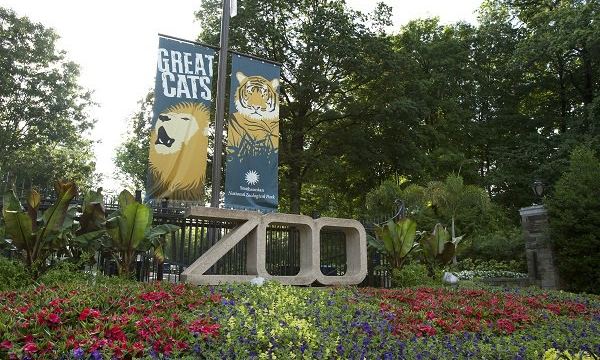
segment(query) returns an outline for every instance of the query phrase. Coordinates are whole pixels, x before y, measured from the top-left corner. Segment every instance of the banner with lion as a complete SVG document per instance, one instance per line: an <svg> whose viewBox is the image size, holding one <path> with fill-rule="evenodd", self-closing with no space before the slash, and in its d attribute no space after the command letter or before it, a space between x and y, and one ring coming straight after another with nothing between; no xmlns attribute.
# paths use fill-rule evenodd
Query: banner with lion
<svg viewBox="0 0 600 360"><path fill-rule="evenodd" d="M279 85L280 67L274 64L235 54L232 58L232 71L228 128L225 191L225 207L266 212L276 211L278 202L278 160L279 138Z"/></svg>
<svg viewBox="0 0 600 360"><path fill-rule="evenodd" d="M200 202L204 200L204 182L206 170L210 110L212 105L212 87L214 50L198 44L168 37L160 36L155 87L155 96L153 122L150 138L149 151L149 165L147 195L148 199L168 199Z"/></svg>

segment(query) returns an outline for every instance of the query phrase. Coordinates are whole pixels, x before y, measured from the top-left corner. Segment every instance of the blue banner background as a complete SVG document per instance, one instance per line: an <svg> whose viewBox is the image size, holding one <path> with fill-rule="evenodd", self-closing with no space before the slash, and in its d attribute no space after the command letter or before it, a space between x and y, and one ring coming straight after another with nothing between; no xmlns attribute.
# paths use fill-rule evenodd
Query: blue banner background
<svg viewBox="0 0 600 360"><path fill-rule="evenodd" d="M230 208L271 212L276 211L278 203L278 155L279 133L279 86L280 66L235 54L232 59L232 68L228 130L228 139L225 190L225 207ZM253 104L264 102L264 111L257 105L253 108ZM240 109L242 102L239 97L244 97L246 108ZM240 92L240 85L244 86Z"/></svg>
<svg viewBox="0 0 600 360"><path fill-rule="evenodd" d="M212 83L215 52L212 48L189 42L182 41L160 36L157 60L157 69L155 83L155 95L150 142L149 167L146 199L162 199L167 198L175 200L204 201L204 184L208 143L207 132L210 120L210 110L212 106Z"/></svg>

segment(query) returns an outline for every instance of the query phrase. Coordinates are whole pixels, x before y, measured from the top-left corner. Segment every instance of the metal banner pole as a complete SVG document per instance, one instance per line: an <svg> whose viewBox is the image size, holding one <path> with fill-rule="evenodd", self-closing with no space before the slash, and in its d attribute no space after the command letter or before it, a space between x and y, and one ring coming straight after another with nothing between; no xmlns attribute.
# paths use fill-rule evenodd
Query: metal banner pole
<svg viewBox="0 0 600 360"><path fill-rule="evenodd" d="M228 47L228 37L230 17L230 0L223 0L223 5L220 40L220 47L218 63L218 74L216 107L215 124L215 140L212 168L212 182L211 207L219 208L221 174L221 165L223 134L224 121L225 101L226 79Z"/></svg>

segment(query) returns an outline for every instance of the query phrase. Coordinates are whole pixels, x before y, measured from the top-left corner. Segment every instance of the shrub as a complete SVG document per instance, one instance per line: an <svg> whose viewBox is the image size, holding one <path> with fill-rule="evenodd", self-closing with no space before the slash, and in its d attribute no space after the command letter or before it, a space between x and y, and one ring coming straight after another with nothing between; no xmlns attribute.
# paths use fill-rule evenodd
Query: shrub
<svg viewBox="0 0 600 360"><path fill-rule="evenodd" d="M600 273L598 269L600 265L600 225L600 188L598 184L598 176L600 172L600 162L590 148L583 146L575 149L571 155L569 167L556 184L554 194L545 202L548 209L551 233L557 264L561 278L569 290L581 292L600 293Z"/></svg>
<svg viewBox="0 0 600 360"><path fill-rule="evenodd" d="M81 268L80 264L73 263L65 261L61 261L53 266L36 280L36 281L49 287L52 287L67 283L71 283L84 282L93 280L93 274L84 272L79 268Z"/></svg>
<svg viewBox="0 0 600 360"><path fill-rule="evenodd" d="M521 261L514 260L510 261L483 260L467 258L461 260L455 265L451 266L453 271L497 271L520 272L524 272L526 269Z"/></svg>
<svg viewBox="0 0 600 360"><path fill-rule="evenodd" d="M405 287L426 286L430 286L434 285L441 284L438 278L432 278L428 276L428 270L426 266L418 263L408 264L399 270L395 268L392 272L392 285L395 287Z"/></svg>
<svg viewBox="0 0 600 360"><path fill-rule="evenodd" d="M476 234L470 238L468 243L462 256L475 259L488 260L505 261L506 262L516 260L522 264L520 270L525 271L525 244L521 229L514 227L510 227L505 229L500 229L495 231Z"/></svg>
<svg viewBox="0 0 600 360"><path fill-rule="evenodd" d="M25 267L21 262L10 260L0 256L0 291L12 290L20 288L28 285L32 283L32 279L31 276Z"/></svg>

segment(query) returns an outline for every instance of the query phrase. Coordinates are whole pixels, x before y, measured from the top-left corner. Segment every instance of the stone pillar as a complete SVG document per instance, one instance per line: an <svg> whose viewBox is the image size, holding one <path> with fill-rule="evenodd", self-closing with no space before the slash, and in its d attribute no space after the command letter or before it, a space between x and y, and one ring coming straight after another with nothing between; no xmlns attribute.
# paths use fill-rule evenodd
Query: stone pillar
<svg viewBox="0 0 600 360"><path fill-rule="evenodd" d="M554 257L550 240L550 235L547 211L542 204L520 209L521 220L525 242L527 264L528 268L528 275L530 284L549 289L559 289L559 278L557 269L554 264Z"/></svg>

